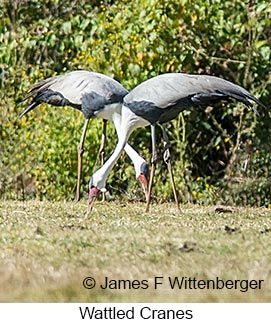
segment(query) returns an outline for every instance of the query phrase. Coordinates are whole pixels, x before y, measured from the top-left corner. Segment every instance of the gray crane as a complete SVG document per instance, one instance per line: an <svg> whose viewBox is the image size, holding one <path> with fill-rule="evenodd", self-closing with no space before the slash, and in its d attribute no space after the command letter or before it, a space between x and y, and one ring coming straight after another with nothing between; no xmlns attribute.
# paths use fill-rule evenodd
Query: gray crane
<svg viewBox="0 0 271 323"><path fill-rule="evenodd" d="M121 131L119 135L119 140L113 153L101 168L96 171L92 176L89 183L89 191L88 210L91 212L94 202L101 190L105 190L107 176L120 156L126 143L133 131L137 128L151 125L153 154L151 173L149 183L149 190L147 206L146 210L148 210L150 202L151 190L155 167L156 146L155 137L155 127L156 123L163 124L177 117L180 112L190 107L203 106L224 100L234 99L243 103L257 113L257 112L250 100L263 107L265 106L255 97L242 87L218 77L205 75L195 75L179 73L167 73L149 79L141 83L125 96L122 107Z"/></svg>
<svg viewBox="0 0 271 323"><path fill-rule="evenodd" d="M128 92L120 83L108 76L99 73L82 70L69 72L69 73L48 78L36 84L31 90L26 99L32 99L29 105L23 111L20 115L20 118L41 104L46 103L56 106L70 106L81 111L84 115L85 121L81 138L78 148L78 174L77 183L76 200L80 200L80 181L81 177L83 149L86 133L90 118L97 117L113 121L118 135L120 134L121 111L122 102L124 97ZM133 162L137 179L141 184L147 200L149 170L148 165L144 159L127 143L124 149ZM104 133L101 145L100 152L102 154L105 142L105 135ZM106 123L104 123L103 129L105 134L105 127Z"/></svg>

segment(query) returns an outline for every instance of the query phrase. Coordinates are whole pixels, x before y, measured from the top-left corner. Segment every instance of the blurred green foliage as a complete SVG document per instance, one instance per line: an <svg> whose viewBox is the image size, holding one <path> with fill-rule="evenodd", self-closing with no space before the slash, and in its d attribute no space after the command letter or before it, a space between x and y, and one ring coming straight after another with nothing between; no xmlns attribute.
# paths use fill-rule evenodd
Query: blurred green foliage
<svg viewBox="0 0 271 323"><path fill-rule="evenodd" d="M77 170L77 149L84 120L81 113L70 108L58 108L44 105L19 120L18 115L26 104L23 100L31 86L43 78L77 69L88 69L107 74L119 80L129 90L144 80L160 73L171 72L203 73L219 76L243 86L270 108L271 78L271 7L269 1L217 0L146 0L122 1L0 0L0 7L0 165L0 197L7 198L71 199L74 195ZM199 203L227 203L271 206L270 172L271 168L270 116L268 111L260 111L260 117L254 114L245 107L234 102L204 109L196 108L185 111L175 120L167 125L172 150L174 170L181 200ZM134 169L124 153L109 177L107 187L114 198L127 195L132 199L143 197L134 175ZM87 183L94 169L98 167L97 157L101 132L101 120L92 120L86 139L83 172L84 189L87 193ZM159 201L171 199L172 195L165 165L160 161L156 174L154 194ZM150 134L148 128L138 130L129 142L146 158L150 161ZM115 132L111 125L106 150L107 157L112 151L116 143ZM249 168L244 171L246 157L250 158ZM159 148L162 157L162 142Z"/></svg>

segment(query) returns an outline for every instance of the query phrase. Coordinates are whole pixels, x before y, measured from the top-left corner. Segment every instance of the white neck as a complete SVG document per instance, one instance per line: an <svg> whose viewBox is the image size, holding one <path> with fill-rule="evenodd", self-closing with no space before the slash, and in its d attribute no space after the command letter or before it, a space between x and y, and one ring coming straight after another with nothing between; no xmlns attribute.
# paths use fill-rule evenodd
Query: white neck
<svg viewBox="0 0 271 323"><path fill-rule="evenodd" d="M142 118L134 114L133 112L123 105L122 110L121 126L118 127L119 131L119 139L116 147L113 153L101 168L94 173L90 182L90 186L93 186L99 189L105 189L105 185L107 177L109 173L120 156L126 144L128 139L131 134L136 128L145 126L149 124L149 122Z"/></svg>
<svg viewBox="0 0 271 323"><path fill-rule="evenodd" d="M146 163L145 159L140 156L127 142L124 148L124 149L127 154L132 161L135 169L135 174L137 179L140 175L141 173L141 168L142 164ZM114 113L112 116L112 120L115 126L118 137L120 136L121 124L121 115L117 113Z"/></svg>

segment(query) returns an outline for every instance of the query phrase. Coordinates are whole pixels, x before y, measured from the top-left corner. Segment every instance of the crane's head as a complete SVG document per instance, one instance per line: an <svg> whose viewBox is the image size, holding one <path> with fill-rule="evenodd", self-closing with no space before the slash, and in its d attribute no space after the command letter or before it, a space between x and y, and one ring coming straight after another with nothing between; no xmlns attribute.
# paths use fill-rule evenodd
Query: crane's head
<svg viewBox="0 0 271 323"><path fill-rule="evenodd" d="M145 162L143 162L140 167L140 172L137 178L141 185L146 198L146 202L148 199L148 190L149 172L149 168L147 163Z"/></svg>
<svg viewBox="0 0 271 323"><path fill-rule="evenodd" d="M90 213L91 212L95 201L101 192L106 192L105 183L105 177L103 173L99 170L95 173L94 173L89 183L89 188L88 209L88 213ZM148 164L144 161L143 161L140 166L140 170L139 167L136 172L136 174L137 178L141 185L145 195L146 199L147 202L148 198L148 187L149 173L149 169Z"/></svg>

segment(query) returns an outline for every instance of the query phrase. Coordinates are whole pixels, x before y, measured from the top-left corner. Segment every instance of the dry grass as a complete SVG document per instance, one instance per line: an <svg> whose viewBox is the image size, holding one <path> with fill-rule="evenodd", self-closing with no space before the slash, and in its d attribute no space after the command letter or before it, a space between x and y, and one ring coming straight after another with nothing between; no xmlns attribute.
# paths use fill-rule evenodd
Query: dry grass
<svg viewBox="0 0 271 323"><path fill-rule="evenodd" d="M92 215L85 219L86 206L84 202L80 203L41 202L35 201L23 202L1 201L0 213L0 302L193 302L271 302L271 211L266 209L252 208L235 209L230 212L217 212L214 207L184 206L183 214L177 215L174 204L153 205L149 214L144 213L144 204L97 203ZM152 285L155 276L174 277L196 277L200 279L213 279L217 276L221 279L264 279L262 290L251 290L244 292L237 290L188 290L170 289L167 283L155 290ZM148 280L150 287L146 289L102 290L99 286L106 276L112 279ZM85 276L95 277L97 284L93 290L83 289L82 282Z"/></svg>

